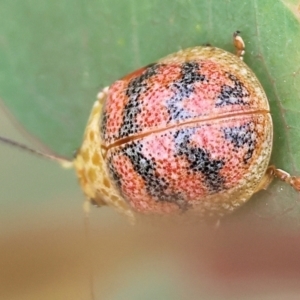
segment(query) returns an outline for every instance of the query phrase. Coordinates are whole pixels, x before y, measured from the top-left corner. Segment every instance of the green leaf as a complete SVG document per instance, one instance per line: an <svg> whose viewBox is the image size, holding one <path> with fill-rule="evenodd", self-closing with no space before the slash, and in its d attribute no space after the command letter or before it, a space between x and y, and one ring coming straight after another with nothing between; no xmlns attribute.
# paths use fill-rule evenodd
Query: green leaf
<svg viewBox="0 0 300 300"><path fill-rule="evenodd" d="M271 163L291 173L300 175L300 103L299 99L300 81L300 36L299 13L297 1L239 0L223 1L174 0L157 1L133 0L127 1L111 0L93 1L71 0L29 0L23 1L1 0L0 5L0 95L6 105L23 126L46 145L61 155L71 156L73 151L80 146L85 124L98 91L118 78L135 69L152 62L170 53L186 47L208 43L233 52L231 34L239 28L246 43L245 62L254 70L266 91L270 102L274 125L274 149ZM299 204L299 195L284 183L276 181L268 191L259 193L248 206L260 217L273 215L279 218L298 220Z"/></svg>

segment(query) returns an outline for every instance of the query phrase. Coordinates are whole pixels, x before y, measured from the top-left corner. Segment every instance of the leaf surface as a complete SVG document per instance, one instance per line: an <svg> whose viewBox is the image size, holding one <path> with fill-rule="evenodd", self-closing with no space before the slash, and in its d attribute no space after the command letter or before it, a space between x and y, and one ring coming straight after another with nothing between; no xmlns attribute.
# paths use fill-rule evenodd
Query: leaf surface
<svg viewBox="0 0 300 300"><path fill-rule="evenodd" d="M0 96L6 105L21 124L33 135L58 154L69 156L80 146L85 124L98 91L129 72L182 48L209 43L229 51L233 51L231 34L239 28L246 43L245 61L255 72L262 84L269 98L274 124L274 147L271 163L291 173L300 175L300 103L299 99L300 91L300 15L297 1L272 1L264 0L240 1L236 0L226 1L171 0L159 1L133 0L127 1L111 0L93 1L71 0L31 0L21 1L1 0L0 5ZM274 217L298 223L299 205L299 195L284 183L276 181L268 191L259 193L247 207L254 211L259 217Z"/></svg>

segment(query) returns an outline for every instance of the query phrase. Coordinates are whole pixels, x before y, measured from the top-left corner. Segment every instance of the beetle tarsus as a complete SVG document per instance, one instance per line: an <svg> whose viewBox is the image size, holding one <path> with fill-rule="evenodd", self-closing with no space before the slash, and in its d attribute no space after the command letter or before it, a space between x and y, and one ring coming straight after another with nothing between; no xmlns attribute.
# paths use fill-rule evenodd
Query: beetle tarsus
<svg viewBox="0 0 300 300"><path fill-rule="evenodd" d="M300 191L300 177L292 176L284 170L278 169L274 166L270 166L269 169L271 170L270 174L275 177L287 183L293 187L296 191Z"/></svg>
<svg viewBox="0 0 300 300"><path fill-rule="evenodd" d="M242 60L245 53L245 44L241 36L240 35L241 32L238 30L233 33L233 43L236 50L236 55Z"/></svg>

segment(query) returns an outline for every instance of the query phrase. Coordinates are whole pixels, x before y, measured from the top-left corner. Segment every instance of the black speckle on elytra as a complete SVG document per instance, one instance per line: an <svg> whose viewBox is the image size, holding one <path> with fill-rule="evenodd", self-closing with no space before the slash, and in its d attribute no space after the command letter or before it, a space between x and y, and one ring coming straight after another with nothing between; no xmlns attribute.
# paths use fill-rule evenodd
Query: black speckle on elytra
<svg viewBox="0 0 300 300"><path fill-rule="evenodd" d="M251 95L241 81L238 80L234 75L227 73L228 78L233 82L233 86L227 85L223 85L221 89L221 91L218 97L217 98L215 106L218 107L222 107L228 105L249 105L248 101L249 101L248 97Z"/></svg>
<svg viewBox="0 0 300 300"><path fill-rule="evenodd" d="M157 69L162 65L158 64L151 64L146 69L141 75L131 79L125 92L126 95L129 99L127 103L124 108L123 115L122 124L119 130L118 138L122 138L134 134L140 131L139 125L136 123L136 119L137 115L141 112L141 107L140 96L147 91L148 87L147 86L147 80L153 76L157 74Z"/></svg>
<svg viewBox="0 0 300 300"><path fill-rule="evenodd" d="M115 167L114 166L112 156L108 161L108 167L109 173L113 181L113 182L120 192L121 192L121 185L122 187L121 181L121 177L118 173Z"/></svg>
<svg viewBox="0 0 300 300"><path fill-rule="evenodd" d="M100 134L102 139L105 140L106 132L107 124L108 116L106 111L104 109L101 120L100 121Z"/></svg>
<svg viewBox="0 0 300 300"><path fill-rule="evenodd" d="M220 159L212 159L210 153L206 150L202 148L193 146L190 141L195 129L184 129L177 131L174 135L176 145L177 155L184 156L187 160L189 162L188 169L191 172L200 172L204 175L205 180L204 184L208 187L209 191L214 193L220 191L224 188L225 179L219 173L225 164L224 160Z"/></svg>
<svg viewBox="0 0 300 300"><path fill-rule="evenodd" d="M192 61L188 62L182 63L181 70L181 76L179 79L172 83L171 88L175 90L175 95L170 98L170 99L166 101L169 115L169 119L168 122L181 120L185 120L192 117L189 112L182 108L181 103L183 100L187 99L191 96L195 89L195 83L200 82L204 82L206 79L204 75L200 73L200 67L199 63Z"/></svg>
<svg viewBox="0 0 300 300"><path fill-rule="evenodd" d="M122 154L127 156L131 162L132 165L135 172L141 176L145 184L147 192L154 200L158 202L163 201L173 203L177 205L183 212L187 210L189 206L180 193L173 192L168 189L169 185L166 179L158 175L156 171L156 163L154 159L149 159L142 154L142 145L139 141L129 143L122 148Z"/></svg>
<svg viewBox="0 0 300 300"><path fill-rule="evenodd" d="M224 135L225 139L229 141L233 144L235 148L238 148L247 147L247 150L243 158L243 162L246 164L248 163L252 156L256 146L257 141L256 143L257 136L256 131L252 128L254 127L254 123L252 122L248 122L243 125L239 126L229 127L223 128Z"/></svg>

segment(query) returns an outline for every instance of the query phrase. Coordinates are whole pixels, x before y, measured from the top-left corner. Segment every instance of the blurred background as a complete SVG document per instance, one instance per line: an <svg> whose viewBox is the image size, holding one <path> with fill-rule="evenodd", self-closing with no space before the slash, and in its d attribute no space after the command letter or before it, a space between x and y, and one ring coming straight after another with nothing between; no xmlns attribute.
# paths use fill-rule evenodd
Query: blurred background
<svg viewBox="0 0 300 300"><path fill-rule="evenodd" d="M258 194L238 212L222 221L218 229L196 221L186 225L172 220L142 218L136 226L130 226L125 218L108 208L92 208L87 231L82 208L84 198L73 171L61 169L58 165L5 146L0 145L0 299L106 299L111 300L168 299L299 299L299 280L300 276L299 195L283 183L275 181L268 190ZM0 110L0 134L40 149L42 144L58 153L70 157L80 144L85 124L96 95L101 88L127 73L181 48L207 43L232 51L231 34L237 29L242 30L247 49L245 61L257 74L268 94L275 126L275 144L272 163L294 174L300 174L299 135L299 64L299 9L297 1L215 1L132 1L33 0L15 1L1 0L0 5L0 97L6 107Z"/></svg>

